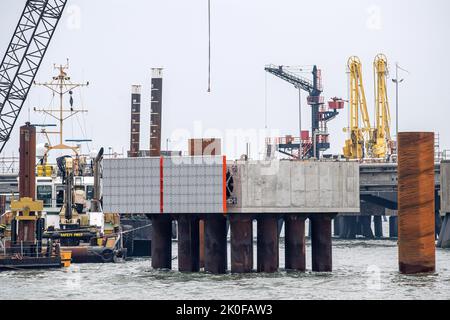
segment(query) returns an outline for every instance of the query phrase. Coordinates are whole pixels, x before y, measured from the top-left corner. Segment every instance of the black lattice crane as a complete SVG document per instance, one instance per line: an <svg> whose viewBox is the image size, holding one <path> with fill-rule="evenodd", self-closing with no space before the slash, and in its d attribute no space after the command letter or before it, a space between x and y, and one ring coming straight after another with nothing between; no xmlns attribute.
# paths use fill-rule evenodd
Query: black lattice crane
<svg viewBox="0 0 450 320"><path fill-rule="evenodd" d="M0 153L2 152L10 136L43 59L68 0L27 0L21 16L0 66Z"/></svg>
<svg viewBox="0 0 450 320"><path fill-rule="evenodd" d="M298 90L306 91L309 95L307 101L312 110L311 131L312 140L308 143L302 136L299 146L302 145L302 151L299 158L315 158L319 159L320 153L330 148L329 135L327 128L327 122L333 119L339 114L337 110L343 108L343 102L339 99L335 99L329 104L329 108L325 108L324 99L322 95L323 90L321 72L315 65L312 71L313 77L312 81L302 77L289 70L289 67L269 65L265 67L265 71L272 74L281 79L293 85Z"/></svg>

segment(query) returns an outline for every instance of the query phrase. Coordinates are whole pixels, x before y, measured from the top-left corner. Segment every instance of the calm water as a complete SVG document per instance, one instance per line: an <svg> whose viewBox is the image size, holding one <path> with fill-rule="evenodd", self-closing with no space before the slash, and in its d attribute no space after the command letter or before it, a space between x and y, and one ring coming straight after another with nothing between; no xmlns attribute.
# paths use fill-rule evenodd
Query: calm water
<svg viewBox="0 0 450 320"><path fill-rule="evenodd" d="M239 299L406 299L450 299L450 251L437 250L437 272L431 275L411 276L400 275L397 270L397 249L396 242L387 240L375 241L358 240L354 241L333 240L334 272L329 274L319 274L308 272L304 274L280 272L272 275L257 274L245 275L227 275L215 276L202 273L196 274L182 274L175 271L169 272L159 272L151 270L149 259L139 259L119 264L109 264L73 265L68 269L45 271L22 271L0 272L0 300L9 299L146 299ZM280 265L284 268L284 242L280 242ZM308 242L307 253L307 268L311 268L311 257L310 246ZM176 271L177 259L176 244L173 246L173 266Z"/></svg>

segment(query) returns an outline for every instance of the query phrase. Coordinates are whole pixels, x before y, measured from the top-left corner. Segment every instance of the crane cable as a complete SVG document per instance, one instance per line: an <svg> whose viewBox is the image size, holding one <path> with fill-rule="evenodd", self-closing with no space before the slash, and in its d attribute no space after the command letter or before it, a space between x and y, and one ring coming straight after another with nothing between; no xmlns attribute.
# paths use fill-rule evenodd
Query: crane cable
<svg viewBox="0 0 450 320"><path fill-rule="evenodd" d="M267 134L268 124L268 81L267 72L265 72L265 128Z"/></svg>
<svg viewBox="0 0 450 320"><path fill-rule="evenodd" d="M211 91L211 0L208 0L208 93L212 92Z"/></svg>

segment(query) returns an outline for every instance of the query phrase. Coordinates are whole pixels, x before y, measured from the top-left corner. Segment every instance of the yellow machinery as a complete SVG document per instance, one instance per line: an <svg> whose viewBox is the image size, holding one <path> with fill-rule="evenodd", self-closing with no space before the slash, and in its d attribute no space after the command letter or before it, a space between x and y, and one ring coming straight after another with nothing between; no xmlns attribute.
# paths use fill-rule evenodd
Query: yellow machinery
<svg viewBox="0 0 450 320"><path fill-rule="evenodd" d="M367 105L362 75L362 67L360 59L354 56L348 60L348 66L350 74L350 121L348 129L350 137L345 143L345 146L343 150L345 157L349 159L362 159L366 156L371 156L372 144L372 129L367 108ZM360 125L361 122L362 128Z"/></svg>
<svg viewBox="0 0 450 320"><path fill-rule="evenodd" d="M11 208L14 218L14 225L12 239L13 243L19 242L34 245L41 245L44 220L42 218L41 213L43 210L43 201L33 201L33 198L24 197L17 201L15 200L11 201ZM39 248L35 249L40 252Z"/></svg>
<svg viewBox="0 0 450 320"><path fill-rule="evenodd" d="M10 240L8 240L8 245L4 244L3 250L0 254L0 270L40 268L50 268L69 267L71 264L71 252L62 251L58 242L51 240L47 240L46 248L43 247L44 220L42 217L43 201L34 201L32 198L24 197L19 200L11 200L11 211L6 219L11 219L11 225Z"/></svg>
<svg viewBox="0 0 450 320"><path fill-rule="evenodd" d="M376 158L385 158L392 154L392 143L390 129L390 120L391 122L389 105L387 95L387 85L388 69L387 58L383 53L376 56L374 62L375 84L375 103L376 123L376 127L374 131L374 137L375 143L373 147L373 156Z"/></svg>
<svg viewBox="0 0 450 320"><path fill-rule="evenodd" d="M344 156L348 159L360 160L365 158L372 159L386 159L392 154L393 144L390 131L390 112L387 94L387 87L388 67L386 55L378 54L374 61L375 89L375 127L371 127L363 82L361 60L357 57L351 57L348 62L348 66L350 74L350 122L348 130L351 137L346 141L344 149Z"/></svg>
<svg viewBox="0 0 450 320"><path fill-rule="evenodd" d="M53 167L50 165L38 165L37 168L37 176L40 177L51 177L53 173Z"/></svg>

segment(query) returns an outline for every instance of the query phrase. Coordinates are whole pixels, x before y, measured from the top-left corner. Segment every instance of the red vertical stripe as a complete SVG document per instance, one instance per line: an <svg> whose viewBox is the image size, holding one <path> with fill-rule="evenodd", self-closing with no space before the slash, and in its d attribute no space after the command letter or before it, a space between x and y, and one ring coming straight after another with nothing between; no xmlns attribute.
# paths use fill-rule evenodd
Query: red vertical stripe
<svg viewBox="0 0 450 320"><path fill-rule="evenodd" d="M223 211L226 216L227 212L227 197L226 193L227 187L227 181L226 177L227 171L227 165L226 156L223 156L223 163L222 167L223 171Z"/></svg>
<svg viewBox="0 0 450 320"><path fill-rule="evenodd" d="M164 183L163 179L164 171L164 159L162 156L160 159L160 212L161 214L164 213Z"/></svg>

